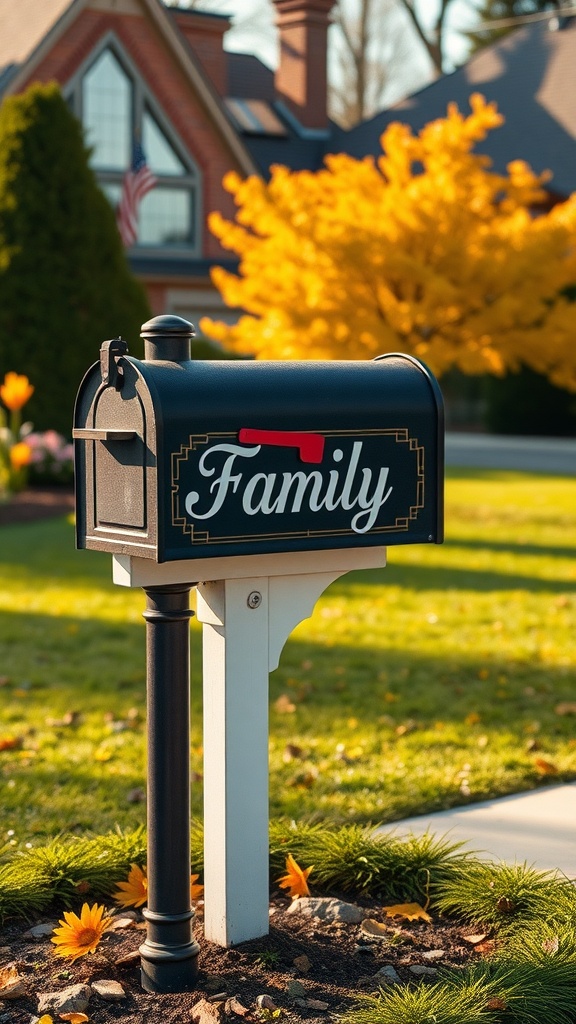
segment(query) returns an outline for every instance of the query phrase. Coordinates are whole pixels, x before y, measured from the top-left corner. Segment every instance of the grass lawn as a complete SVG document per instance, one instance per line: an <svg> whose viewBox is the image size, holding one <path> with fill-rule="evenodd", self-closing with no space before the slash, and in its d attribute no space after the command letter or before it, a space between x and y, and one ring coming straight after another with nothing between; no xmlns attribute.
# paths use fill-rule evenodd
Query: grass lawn
<svg viewBox="0 0 576 1024"><path fill-rule="evenodd" d="M297 627L271 680L271 814L341 822L386 820L576 778L576 480L506 472L452 470L447 479L446 542L443 546L390 548L388 569L348 575L333 585L317 605L313 618ZM131 801L145 782L145 680L143 594L112 585L110 556L74 550L72 525L62 519L6 528L0 531L0 799L3 812L0 840L13 849L38 844L63 830L105 832L116 826L133 827L144 820L144 803ZM193 622L193 812L200 816L202 772L200 626Z"/></svg>

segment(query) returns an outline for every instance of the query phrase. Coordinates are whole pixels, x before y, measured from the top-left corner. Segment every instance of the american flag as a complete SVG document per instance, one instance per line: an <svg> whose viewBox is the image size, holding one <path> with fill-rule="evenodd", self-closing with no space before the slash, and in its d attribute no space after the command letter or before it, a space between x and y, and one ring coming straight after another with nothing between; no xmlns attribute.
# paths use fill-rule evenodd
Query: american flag
<svg viewBox="0 0 576 1024"><path fill-rule="evenodd" d="M157 180L148 167L143 149L139 141L135 140L133 146L132 163L124 178L122 193L117 209L117 224L124 246L128 247L134 244L138 235L138 208L142 198L156 185Z"/></svg>

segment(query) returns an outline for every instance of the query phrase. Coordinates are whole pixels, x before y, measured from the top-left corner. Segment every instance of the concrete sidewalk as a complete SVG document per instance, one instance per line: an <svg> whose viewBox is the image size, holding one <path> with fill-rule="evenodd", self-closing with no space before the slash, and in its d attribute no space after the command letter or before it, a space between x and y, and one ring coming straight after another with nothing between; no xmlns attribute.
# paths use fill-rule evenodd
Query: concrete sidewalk
<svg viewBox="0 0 576 1024"><path fill-rule="evenodd" d="M448 432L446 436L446 464L463 467L518 470L523 471L576 476L576 439L527 437Z"/></svg>
<svg viewBox="0 0 576 1024"><path fill-rule="evenodd" d="M400 836L410 833L418 835L428 832L457 841L465 841L467 849L472 850L483 859L525 862L541 870L558 869L570 878L576 879L576 783L565 785L549 786L533 791L432 814L407 819L382 827L381 831L394 832Z"/></svg>

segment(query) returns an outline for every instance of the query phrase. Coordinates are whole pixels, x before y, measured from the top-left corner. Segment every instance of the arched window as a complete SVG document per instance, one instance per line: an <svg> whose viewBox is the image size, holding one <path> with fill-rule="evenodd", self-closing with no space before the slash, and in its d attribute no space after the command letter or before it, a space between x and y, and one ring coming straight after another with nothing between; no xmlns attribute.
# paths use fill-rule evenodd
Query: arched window
<svg viewBox="0 0 576 1024"><path fill-rule="evenodd" d="M170 250L198 251L198 219L199 183L197 170L141 81L124 57L109 43L83 72L72 88L70 99L85 128L87 144L91 147L91 164L104 191L114 206L119 203L124 176L130 165L134 139L140 140L150 169L158 181L140 202L137 247Z"/></svg>

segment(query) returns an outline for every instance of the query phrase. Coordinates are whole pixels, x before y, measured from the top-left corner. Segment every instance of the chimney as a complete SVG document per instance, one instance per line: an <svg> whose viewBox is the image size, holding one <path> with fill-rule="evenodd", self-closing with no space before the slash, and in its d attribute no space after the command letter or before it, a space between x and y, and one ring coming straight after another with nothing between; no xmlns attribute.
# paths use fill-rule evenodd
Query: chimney
<svg viewBox="0 0 576 1024"><path fill-rule="evenodd" d="M327 104L327 38L330 14L336 0L273 0L276 10L276 23L279 29L280 61L275 78L276 94L294 115L300 124L307 129L326 129L328 125Z"/></svg>
<svg viewBox="0 0 576 1024"><path fill-rule="evenodd" d="M227 62L223 44L223 35L230 27L230 16L181 8L168 8L168 12L172 17L206 73L221 96L227 95Z"/></svg>

